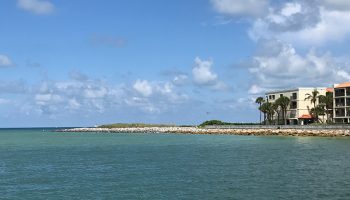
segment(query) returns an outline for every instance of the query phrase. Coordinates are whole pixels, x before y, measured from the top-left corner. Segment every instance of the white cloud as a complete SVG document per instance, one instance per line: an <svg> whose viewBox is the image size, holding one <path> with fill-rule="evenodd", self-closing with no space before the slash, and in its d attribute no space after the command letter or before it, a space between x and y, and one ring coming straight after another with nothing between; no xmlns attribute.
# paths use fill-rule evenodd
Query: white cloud
<svg viewBox="0 0 350 200"><path fill-rule="evenodd" d="M124 101L128 106L137 108L147 113L151 113L152 114L156 113L158 114L162 112L170 109L176 105L186 103L189 99L187 95L181 92L176 91L175 85L170 82L151 82L144 80L143 81L137 80L133 88L136 93L132 93L127 95Z"/></svg>
<svg viewBox="0 0 350 200"><path fill-rule="evenodd" d="M203 87L208 87L213 90L226 90L229 88L228 87L223 81L219 80L218 75L214 72L213 72L211 68L213 64L213 60L202 60L198 57L197 56L194 60L195 64L192 70L193 80L196 85Z"/></svg>
<svg viewBox="0 0 350 200"><path fill-rule="evenodd" d="M99 86L100 87L93 87L95 88L89 87L87 87L84 91L84 95L86 98L90 98L94 99L99 98L104 98L108 93L108 92L107 88Z"/></svg>
<svg viewBox="0 0 350 200"><path fill-rule="evenodd" d="M53 13L54 9L54 6L50 1L46 0L18 0L17 3L18 7L19 7L24 10L31 12L35 14L41 15L45 15Z"/></svg>
<svg viewBox="0 0 350 200"><path fill-rule="evenodd" d="M9 57L8 57L4 55L1 55L0 53L0 67L8 67L13 65L13 64Z"/></svg>
<svg viewBox="0 0 350 200"><path fill-rule="evenodd" d="M332 11L321 9L320 14L321 19L319 23L312 28L304 29L294 33L284 33L280 35L281 39L292 42L296 44L301 42L305 44L316 45L325 44L325 43L334 41L338 42L342 41L350 36L350 27L344 24L350 24L350 11L345 12L341 11L334 10Z"/></svg>
<svg viewBox="0 0 350 200"><path fill-rule="evenodd" d="M153 90L153 89L149 82L146 80L137 80L134 84L133 86L134 90L135 90L140 94L146 97L150 96L151 94L152 96Z"/></svg>
<svg viewBox="0 0 350 200"><path fill-rule="evenodd" d="M275 38L291 43L296 46L317 46L324 45L328 43L336 41L337 42L350 38L350 27L343 24L350 24L350 9L330 9L329 6L323 6L323 4L318 1L297 1L292 3L290 2L285 3L281 8L271 8L269 14L265 17L256 19L253 24L250 30L248 31L251 38L256 41L262 38L268 39Z"/></svg>
<svg viewBox="0 0 350 200"><path fill-rule="evenodd" d="M35 96L35 100L38 105L42 105L44 106L50 104L63 102L64 99L60 96L56 94L38 94L36 95Z"/></svg>
<svg viewBox="0 0 350 200"><path fill-rule="evenodd" d="M37 113L52 116L57 115L63 111L70 113L103 113L109 110L115 110L130 109L128 112L132 110L140 111L152 114L159 114L173 108L180 104L186 103L189 99L187 95L178 91L175 85L171 82L152 82L145 80L136 80L134 84L130 85L126 85L124 84L115 86L105 81L91 79L84 75L84 79L77 79L64 81L50 82L44 82L34 88L32 93L32 105L25 104L28 107L36 107L32 109L37 111Z"/></svg>
<svg viewBox="0 0 350 200"><path fill-rule="evenodd" d="M295 2L291 3L286 3L285 7L281 10L281 14L284 16L291 16L295 14L300 13L302 10L301 5L298 3Z"/></svg>
<svg viewBox="0 0 350 200"><path fill-rule="evenodd" d="M250 91L252 92L258 92L257 85L262 88L284 88L308 86L329 86L334 83L347 81L350 76L349 73L350 72L349 67L345 67L336 62L329 53L318 55L314 50L310 50L305 56L298 54L295 49L289 44L274 40L269 40L259 42L260 49L256 52L259 52L253 57L252 66L249 70L255 77L255 81Z"/></svg>
<svg viewBox="0 0 350 200"><path fill-rule="evenodd" d="M215 10L221 14L225 14L237 16L251 16L255 17L264 15L268 10L268 6L269 2L268 0L210 0L213 5Z"/></svg>
<svg viewBox="0 0 350 200"><path fill-rule="evenodd" d="M213 63L211 60L201 60L200 58L196 57L195 60L195 65L193 69L192 70L194 81L196 84L203 85L211 85L215 84L218 78L217 74L211 71L211 67Z"/></svg>
<svg viewBox="0 0 350 200"><path fill-rule="evenodd" d="M32 88L33 103L39 113L51 116L56 115L63 111L70 113L79 111L84 113L97 112L103 113L107 108L112 109L121 104L123 98L125 93L121 86L117 86L111 85L103 81L86 78L85 79L50 82L43 82L39 85Z"/></svg>
<svg viewBox="0 0 350 200"><path fill-rule="evenodd" d="M264 92L264 88L261 88L259 85L253 84L250 88L248 92L250 94L258 94Z"/></svg>

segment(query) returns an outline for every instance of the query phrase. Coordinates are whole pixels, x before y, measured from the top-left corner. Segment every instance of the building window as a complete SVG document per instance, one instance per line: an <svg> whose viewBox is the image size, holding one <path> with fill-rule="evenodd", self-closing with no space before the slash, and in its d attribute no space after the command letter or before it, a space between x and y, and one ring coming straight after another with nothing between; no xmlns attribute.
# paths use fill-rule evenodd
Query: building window
<svg viewBox="0 0 350 200"><path fill-rule="evenodd" d="M292 103L291 101L290 108L291 109L297 109L297 103L298 102L294 101Z"/></svg>
<svg viewBox="0 0 350 200"><path fill-rule="evenodd" d="M350 88L346 88L346 96L350 96Z"/></svg>
<svg viewBox="0 0 350 200"><path fill-rule="evenodd" d="M343 89L335 89L335 97L345 96L345 90Z"/></svg>
<svg viewBox="0 0 350 200"><path fill-rule="evenodd" d="M335 109L335 116L338 117L344 117L345 115L345 109L343 108L339 109Z"/></svg>
<svg viewBox="0 0 350 200"><path fill-rule="evenodd" d="M283 97L283 94L280 94L280 97Z"/></svg>
<svg viewBox="0 0 350 200"><path fill-rule="evenodd" d="M337 107L341 107L345 106L345 99L343 98L339 98L335 99L335 106Z"/></svg>
<svg viewBox="0 0 350 200"><path fill-rule="evenodd" d="M292 98L290 99L295 100L297 99L297 93L292 93Z"/></svg>
<svg viewBox="0 0 350 200"><path fill-rule="evenodd" d="M290 111L290 118L296 118L296 111L294 110L295 111Z"/></svg>

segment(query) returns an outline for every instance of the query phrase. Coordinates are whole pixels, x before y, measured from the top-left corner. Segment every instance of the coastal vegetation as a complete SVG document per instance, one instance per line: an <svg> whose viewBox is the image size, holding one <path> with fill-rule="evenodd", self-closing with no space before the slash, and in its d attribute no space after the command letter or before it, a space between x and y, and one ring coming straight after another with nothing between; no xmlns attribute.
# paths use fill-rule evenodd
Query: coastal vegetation
<svg viewBox="0 0 350 200"><path fill-rule="evenodd" d="M235 125L260 125L257 123L235 123L225 122L218 120L210 120L206 121L199 125L199 127L211 126L216 125L216 126L227 125L232 125L230 126Z"/></svg>
<svg viewBox="0 0 350 200"><path fill-rule="evenodd" d="M290 99L288 97L284 96L283 96L279 98L275 101L276 106L281 108L283 120L284 121L284 125L287 125L287 121L286 117L287 113L287 109L290 103Z"/></svg>
<svg viewBox="0 0 350 200"><path fill-rule="evenodd" d="M312 94L307 93L305 99L305 101L308 100L313 104L313 108L310 109L309 112L312 117L313 115L314 120L318 122L319 120L319 115L323 115L324 111L324 109L320 106L316 107L316 103L319 98L319 92L315 89L310 93Z"/></svg>
<svg viewBox="0 0 350 200"><path fill-rule="evenodd" d="M255 103L259 104L259 106L260 108L263 102L264 102L264 98L262 97L258 97L255 102ZM262 114L261 116L262 112L260 110L260 125L262 122L262 118L261 120Z"/></svg>
<svg viewBox="0 0 350 200"><path fill-rule="evenodd" d="M326 95L319 95L319 100L320 106L322 106L324 107L324 111L327 117L327 123L332 123L333 119L333 93L331 92L327 92Z"/></svg>
<svg viewBox="0 0 350 200"><path fill-rule="evenodd" d="M333 115L333 93L331 92L326 92L326 95L319 95L319 93L316 89L310 94L306 94L306 96L305 100L309 100L313 105L313 106L314 107L309 110L310 115L314 117L316 123L332 123ZM324 121L324 117L326 115L327 117L327 121ZM322 120L318 117L320 116L324 116Z"/></svg>
<svg viewBox="0 0 350 200"><path fill-rule="evenodd" d="M264 125L270 124L274 124L278 125L281 124L280 119L280 115L282 112L282 116L283 124L287 125L286 120L287 116L286 118L287 109L290 103L290 99L285 96L278 98L275 102L271 103L272 102L267 102L262 98L264 97L258 97L256 100L257 103L259 103L259 108L260 112L262 112L264 116ZM274 119L275 114L277 115L277 119Z"/></svg>

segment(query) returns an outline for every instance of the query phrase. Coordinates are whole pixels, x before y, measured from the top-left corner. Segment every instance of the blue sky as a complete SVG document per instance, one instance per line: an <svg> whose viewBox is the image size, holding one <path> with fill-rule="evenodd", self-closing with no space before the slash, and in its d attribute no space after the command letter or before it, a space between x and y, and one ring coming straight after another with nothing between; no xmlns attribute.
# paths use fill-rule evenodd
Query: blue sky
<svg viewBox="0 0 350 200"><path fill-rule="evenodd" d="M278 1L260 0L217 0L169 1L153 0L149 1L93 0L2 0L0 6L0 127L53 126L87 126L97 124L116 122L172 123L181 124L197 124L208 119L217 119L234 122L251 122L258 121L259 114L254 99L270 89L298 87L331 86L331 84L350 80L349 54L350 18L350 2L343 0Z"/></svg>

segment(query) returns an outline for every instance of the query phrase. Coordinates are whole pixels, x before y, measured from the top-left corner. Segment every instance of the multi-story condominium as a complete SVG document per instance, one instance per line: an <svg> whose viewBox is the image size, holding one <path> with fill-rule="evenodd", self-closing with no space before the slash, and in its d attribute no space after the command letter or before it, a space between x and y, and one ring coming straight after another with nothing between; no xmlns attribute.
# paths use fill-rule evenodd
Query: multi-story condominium
<svg viewBox="0 0 350 200"><path fill-rule="evenodd" d="M350 82L347 82L339 84L334 84L333 103L333 118L335 123L350 123Z"/></svg>
<svg viewBox="0 0 350 200"><path fill-rule="evenodd" d="M284 90L273 91L266 93L266 99L267 101L272 103L276 101L279 97L284 96L288 97L290 100L290 104L287 109L286 117L287 121L287 124L294 125L300 124L303 125L312 122L313 117L310 114L310 109L314 107L310 100L304 100L307 96L307 94L311 94L315 89L319 92L319 95L326 95L326 92L330 90L324 87L319 87L321 88L298 88L294 89ZM277 119L277 114L275 114L274 119ZM350 105L350 100L349 102L349 107ZM280 113L280 117L282 116ZM318 102L315 103L318 104ZM350 93L350 88L349 91Z"/></svg>

